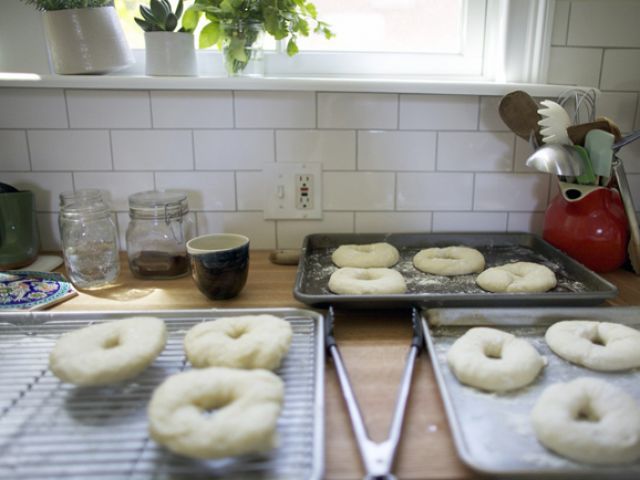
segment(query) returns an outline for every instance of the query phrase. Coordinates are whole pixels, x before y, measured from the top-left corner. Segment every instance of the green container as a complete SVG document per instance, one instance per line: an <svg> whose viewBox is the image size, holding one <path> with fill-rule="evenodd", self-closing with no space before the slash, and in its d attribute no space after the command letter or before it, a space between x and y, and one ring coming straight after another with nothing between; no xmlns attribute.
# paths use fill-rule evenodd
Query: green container
<svg viewBox="0 0 640 480"><path fill-rule="evenodd" d="M23 267L32 263L37 257L39 249L39 237L34 194L30 191L17 191L19 192L0 193L0 270L9 270Z"/></svg>

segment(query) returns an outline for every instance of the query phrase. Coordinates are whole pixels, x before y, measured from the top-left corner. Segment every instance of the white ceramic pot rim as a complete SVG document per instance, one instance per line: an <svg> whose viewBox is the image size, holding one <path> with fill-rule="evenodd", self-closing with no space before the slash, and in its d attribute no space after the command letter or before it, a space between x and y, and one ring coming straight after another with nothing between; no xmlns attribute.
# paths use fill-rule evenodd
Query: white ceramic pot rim
<svg viewBox="0 0 640 480"><path fill-rule="evenodd" d="M203 254L231 250L245 245L249 243L249 238L243 235L228 233L216 233L212 234L207 234L196 237L188 241L186 245L187 251L191 255Z"/></svg>

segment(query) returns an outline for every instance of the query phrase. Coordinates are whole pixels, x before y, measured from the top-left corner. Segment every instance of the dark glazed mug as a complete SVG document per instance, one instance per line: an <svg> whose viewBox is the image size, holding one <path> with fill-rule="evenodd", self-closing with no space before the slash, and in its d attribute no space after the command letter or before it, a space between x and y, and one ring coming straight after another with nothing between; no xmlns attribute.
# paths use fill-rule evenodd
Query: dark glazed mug
<svg viewBox="0 0 640 480"><path fill-rule="evenodd" d="M203 235L192 239L186 244L191 266L192 277L200 291L210 299L219 300L232 298L239 294L247 280L249 264L249 238L236 234L219 233Z"/></svg>
<svg viewBox="0 0 640 480"><path fill-rule="evenodd" d="M39 249L39 237L34 195L31 191L0 192L0 270L8 270L23 267L32 263L36 259Z"/></svg>

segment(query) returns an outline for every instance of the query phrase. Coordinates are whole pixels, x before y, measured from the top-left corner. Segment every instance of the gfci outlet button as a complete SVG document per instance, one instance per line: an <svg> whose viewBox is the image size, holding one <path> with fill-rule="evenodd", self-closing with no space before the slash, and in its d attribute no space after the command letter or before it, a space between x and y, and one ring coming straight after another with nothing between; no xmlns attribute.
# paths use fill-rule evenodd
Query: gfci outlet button
<svg viewBox="0 0 640 480"><path fill-rule="evenodd" d="M322 213L321 207L322 203L322 163L270 163L263 165L263 177L265 181L264 219L322 219Z"/></svg>

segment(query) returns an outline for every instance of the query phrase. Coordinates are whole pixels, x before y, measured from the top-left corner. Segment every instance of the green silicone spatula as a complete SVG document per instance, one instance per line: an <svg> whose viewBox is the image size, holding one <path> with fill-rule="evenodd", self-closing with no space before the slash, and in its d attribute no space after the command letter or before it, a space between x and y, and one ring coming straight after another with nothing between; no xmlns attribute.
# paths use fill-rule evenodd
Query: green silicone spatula
<svg viewBox="0 0 640 480"><path fill-rule="evenodd" d="M584 167L583 173L579 175L576 179L578 184L585 185L596 185L597 178L594 172L588 152L585 148L574 144L571 148L575 149L579 154L582 160Z"/></svg>
<svg viewBox="0 0 640 480"><path fill-rule="evenodd" d="M607 179L611 176L611 172L613 152L612 148L615 138L612 134L603 130L595 129L588 132L585 137L585 147L588 152L595 175Z"/></svg>

